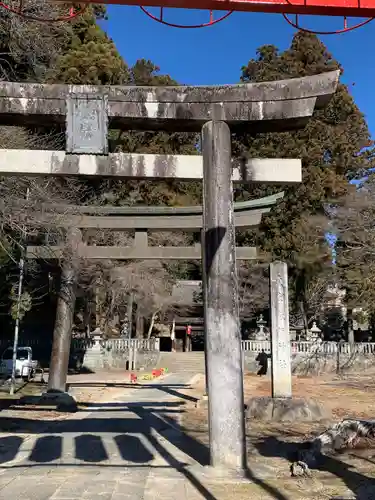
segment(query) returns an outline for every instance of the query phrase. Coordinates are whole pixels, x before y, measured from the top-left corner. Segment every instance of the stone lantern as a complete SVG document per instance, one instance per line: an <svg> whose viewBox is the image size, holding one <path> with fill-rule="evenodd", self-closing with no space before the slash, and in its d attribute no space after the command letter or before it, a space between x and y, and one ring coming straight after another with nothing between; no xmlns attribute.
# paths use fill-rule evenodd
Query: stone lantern
<svg viewBox="0 0 375 500"><path fill-rule="evenodd" d="M258 318L257 325L258 329L255 335L255 340L260 341L265 341L269 340L269 335L265 330L266 322L263 317L263 315L260 315L259 320Z"/></svg>
<svg viewBox="0 0 375 500"><path fill-rule="evenodd" d="M313 322L313 324L309 331L309 335L308 340L311 341L315 342L317 341L321 341L321 336L320 338L321 331L317 325L316 322Z"/></svg>

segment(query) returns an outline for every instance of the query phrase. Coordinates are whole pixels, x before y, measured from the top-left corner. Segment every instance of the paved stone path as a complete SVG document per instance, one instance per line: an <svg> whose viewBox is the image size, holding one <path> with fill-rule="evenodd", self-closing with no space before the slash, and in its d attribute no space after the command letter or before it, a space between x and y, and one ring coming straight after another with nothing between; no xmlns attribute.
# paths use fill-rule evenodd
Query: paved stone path
<svg viewBox="0 0 375 500"><path fill-rule="evenodd" d="M85 411L76 413L66 420L49 422L47 430L43 425L30 427L31 432L28 436L15 433L0 437L0 497L18 500L75 500L79 499L102 500L153 500L157 498L183 500L187 496L185 465L195 465L196 459L206 460L208 451L179 432L176 420L182 410L183 398L176 398L173 390L188 383L193 374L168 375L160 382L127 392L126 397L111 403L99 403ZM193 498L209 498L209 496L199 496ZM0 425L3 418L0 412Z"/></svg>

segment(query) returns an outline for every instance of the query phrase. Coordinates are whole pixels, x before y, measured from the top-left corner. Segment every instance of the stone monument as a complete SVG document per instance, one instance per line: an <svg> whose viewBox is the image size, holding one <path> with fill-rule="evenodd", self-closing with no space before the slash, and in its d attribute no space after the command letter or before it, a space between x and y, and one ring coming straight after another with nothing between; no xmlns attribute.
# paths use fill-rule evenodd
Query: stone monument
<svg viewBox="0 0 375 500"><path fill-rule="evenodd" d="M248 421L255 419L278 421L311 421L324 420L330 417L329 413L315 400L300 398L292 398L291 343L289 325L288 282L287 264L283 262L275 262L270 265L270 298L271 320L271 347L272 367L271 371L272 391L272 397L255 397L248 400L246 413Z"/></svg>

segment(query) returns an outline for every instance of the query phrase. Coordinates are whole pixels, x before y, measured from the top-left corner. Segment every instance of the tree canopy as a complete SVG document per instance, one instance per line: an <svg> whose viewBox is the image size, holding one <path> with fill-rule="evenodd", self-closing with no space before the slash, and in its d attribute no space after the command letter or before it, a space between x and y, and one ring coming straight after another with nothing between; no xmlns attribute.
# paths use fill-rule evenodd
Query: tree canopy
<svg viewBox="0 0 375 500"><path fill-rule="evenodd" d="M239 235L244 244L257 244L265 259L282 259L288 263L291 277L291 303L296 305L294 313L297 321L303 321L305 326L316 316L325 283L350 279L348 273L344 276L339 265L333 266L331 249L326 236L329 231L344 232L344 227L337 217L342 211L353 191L350 181L364 175L372 166L372 143L364 116L357 107L347 87L342 82L327 108L317 111L304 129L291 132L259 134L255 136L245 132L233 135L233 156L271 158L302 158L303 180L302 185L283 188L285 198L266 216L258 230ZM42 23L27 22L6 12L0 11L0 27L5 35L1 40L0 72L2 80L81 84L126 85L177 85L172 76L163 74L155 62L140 58L133 66L129 66L99 22L106 19L105 7L88 7L84 14L70 23ZM106 180L95 179L74 181L63 179L50 180L11 179L1 179L0 190L4 196L20 199L28 186L33 186L29 206L44 200L63 200L67 202L120 205L193 205L201 202L202 191L200 183ZM288 50L280 51L273 45L262 46L243 68L240 77L242 82L260 82L307 76L342 68L315 35L297 32ZM199 137L195 134L111 130L109 139L110 151L198 154ZM64 147L63 132L59 130L20 129L16 135L6 127L0 127L0 142L2 147L59 149ZM9 230L1 235L2 274L12 276L4 281L1 302L8 305L14 290L14 272L6 273L15 264L9 256L13 240L16 262L20 247L17 231ZM265 278L264 267L244 267L240 271L240 276L246 276L246 288L252 291L246 301L251 312L264 307L266 302L262 295L251 304L251 297L261 279ZM235 188L235 200L255 199L281 190L273 186L242 186ZM168 275L175 278L197 276L194 265L163 265ZM4 210L1 214L3 223L9 228L10 214ZM176 235L176 241L192 242L191 235ZM346 252L347 259L359 259L352 253ZM345 229L347 239L350 230L347 217ZM158 241L169 239L164 235L155 235ZM28 0L40 8L40 0ZM43 3L51 9L57 8L55 4ZM138 291L138 296L146 296L146 291ZM34 268L32 282L36 279ZM262 281L261 289L267 290ZM354 277L351 286L354 291Z"/></svg>
<svg viewBox="0 0 375 500"><path fill-rule="evenodd" d="M329 279L333 280L332 252L325 235L332 229L332 218L327 212L327 206L346 195L350 189L350 181L362 175L371 165L371 155L368 150L372 145L365 118L356 105L347 87L341 82L336 92L326 108L316 111L304 129L291 132L261 134L254 136L243 134L235 139L235 153L251 157L286 158L302 158L303 182L297 187L286 187L284 198L272 212L265 217L256 235L257 244L274 259L281 259L288 263L292 280L292 291L306 323L308 303L307 291L313 279L320 278L323 272ZM337 69L342 69L320 40L313 34L298 32L293 38L290 48L282 52L272 45L267 45L258 49L256 58L251 60L242 69L241 82L268 81L313 75ZM262 196L276 190L272 187L260 186L250 191L240 188L237 193L238 198Z"/></svg>

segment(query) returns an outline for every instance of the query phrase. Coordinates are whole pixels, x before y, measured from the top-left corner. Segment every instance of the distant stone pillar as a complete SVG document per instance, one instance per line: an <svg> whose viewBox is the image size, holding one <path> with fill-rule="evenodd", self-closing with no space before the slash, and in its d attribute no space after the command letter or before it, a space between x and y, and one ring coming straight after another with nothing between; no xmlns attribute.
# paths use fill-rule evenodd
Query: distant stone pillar
<svg viewBox="0 0 375 500"><path fill-rule="evenodd" d="M60 289L58 295L55 324L53 336L53 341L48 380L48 392L65 392L66 386L71 340L75 304L78 266L78 261L77 254L82 238L81 232L77 229L73 229L69 233L67 240L68 248L68 256L62 265Z"/></svg>
<svg viewBox="0 0 375 500"><path fill-rule="evenodd" d="M243 383L237 281L235 251L235 234L233 210L233 192L231 178L231 135L228 125L222 121L212 121L204 124L202 132L203 168L203 196L204 246L203 293L206 335L206 350L208 389L209 424L210 432L210 461L212 466L221 470L242 472L246 465L246 443L245 439Z"/></svg>
<svg viewBox="0 0 375 500"><path fill-rule="evenodd" d="M272 398L288 398L292 397L291 358L291 350L289 326L288 284L288 279L287 264L279 261L270 264L270 296L271 318L271 339L272 361Z"/></svg>

